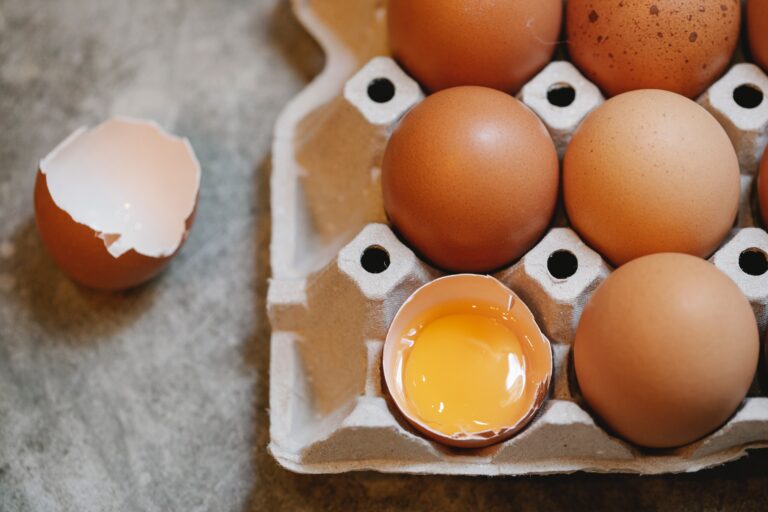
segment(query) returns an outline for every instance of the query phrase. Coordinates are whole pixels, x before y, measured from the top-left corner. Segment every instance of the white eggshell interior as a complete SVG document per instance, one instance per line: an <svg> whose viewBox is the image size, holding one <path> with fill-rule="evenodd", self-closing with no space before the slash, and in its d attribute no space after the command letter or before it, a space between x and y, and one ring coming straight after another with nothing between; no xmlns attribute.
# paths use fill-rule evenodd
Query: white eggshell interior
<svg viewBox="0 0 768 512"><path fill-rule="evenodd" d="M46 176L48 189L55 204L78 222L94 230L103 241L109 253L116 258L130 250L149 257L165 257L174 254L186 236L186 221L195 208L200 182L200 165L188 140L170 135L152 121L117 118L107 121L92 129L84 127L75 131L40 162L40 171Z"/></svg>

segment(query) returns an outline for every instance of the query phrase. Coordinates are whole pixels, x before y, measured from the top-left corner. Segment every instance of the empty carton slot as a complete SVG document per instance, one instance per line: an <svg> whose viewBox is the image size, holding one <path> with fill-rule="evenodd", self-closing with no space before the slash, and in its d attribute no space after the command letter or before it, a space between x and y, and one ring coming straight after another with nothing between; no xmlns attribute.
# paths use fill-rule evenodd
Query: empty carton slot
<svg viewBox="0 0 768 512"><path fill-rule="evenodd" d="M752 109L758 107L762 102L764 98L764 93L758 86L751 84L744 84L735 88L733 92L733 100L741 107L747 109Z"/></svg>
<svg viewBox="0 0 768 512"><path fill-rule="evenodd" d="M367 90L368 95L371 100L377 103L386 103L393 99L396 91L393 82L386 78L375 78L369 84Z"/></svg>
<svg viewBox="0 0 768 512"><path fill-rule="evenodd" d="M360 262L363 269L372 274L379 274L385 271L390 265L390 257L388 252L382 246L370 246L364 250L361 256Z"/></svg>
<svg viewBox="0 0 768 512"><path fill-rule="evenodd" d="M558 250L549 255L547 262L547 269L551 276L557 279L566 279L573 276L578 271L578 259L573 253L567 250Z"/></svg>
<svg viewBox="0 0 768 512"><path fill-rule="evenodd" d="M768 255L762 250L758 248L749 248L742 252L739 257L739 266L744 273L754 276L759 276L768 272Z"/></svg>
<svg viewBox="0 0 768 512"><path fill-rule="evenodd" d="M555 83L547 90L547 100L553 105L559 107L568 107L575 101L576 91L574 87L566 83Z"/></svg>

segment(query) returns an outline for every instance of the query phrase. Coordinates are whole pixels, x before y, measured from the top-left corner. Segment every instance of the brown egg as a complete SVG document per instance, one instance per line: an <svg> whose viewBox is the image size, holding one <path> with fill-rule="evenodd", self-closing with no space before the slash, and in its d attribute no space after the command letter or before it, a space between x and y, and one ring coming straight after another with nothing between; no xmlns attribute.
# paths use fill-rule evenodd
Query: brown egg
<svg viewBox="0 0 768 512"><path fill-rule="evenodd" d="M744 398L755 374L759 355L759 339L757 326L751 306L736 284L728 277L707 261L687 255L664 253L640 258L619 268L604 281L586 305L577 330L574 348L575 371L581 392L588 405L613 432L638 445L656 448L666 448L688 444L715 430L733 414Z"/></svg>
<svg viewBox="0 0 768 512"><path fill-rule="evenodd" d="M91 130L79 129L41 161L35 184L34 198L37 227L44 245L56 264L73 280L88 287L111 290L125 289L143 283L160 272L177 252L186 239L194 219L200 176L199 165L188 141L168 135L152 122L114 118Z"/></svg>
<svg viewBox="0 0 768 512"><path fill-rule="evenodd" d="M746 16L748 35L752 56L755 62L768 72L768 1L762 0L748 0L746 10Z"/></svg>
<svg viewBox="0 0 768 512"><path fill-rule="evenodd" d="M562 21L562 0L541 0L534 2L523 0L507 0L500 2L489 0L459 0L448 2L441 0L388 0L388 29L390 49L393 55L414 78L430 91L463 85L480 85L514 93L551 60L557 43Z"/></svg>
<svg viewBox="0 0 768 512"><path fill-rule="evenodd" d="M523 104L507 94L488 88L466 86L444 90L429 97L409 112L394 131L386 147L382 168L382 181L384 204L390 219L400 233L417 251L437 265L451 271L485 272L498 268L521 256L541 237L553 214L558 190L558 159L553 142L542 122Z"/></svg>
<svg viewBox="0 0 768 512"><path fill-rule="evenodd" d="M693 101L671 92L656 90L640 90L622 94L609 100L587 117L575 133L564 158L563 182L565 206L572 225L589 244L616 266L638 257L657 252L680 252L705 257L713 253L731 228L737 213L740 187L739 166L735 151L725 131L707 111Z"/></svg>
<svg viewBox="0 0 768 512"><path fill-rule="evenodd" d="M765 226L768 227L768 149L767 147L765 152L764 152L759 170L758 185L758 199L763 221Z"/></svg>
<svg viewBox="0 0 768 512"><path fill-rule="evenodd" d="M699 95L724 72L734 52L739 38L740 20L740 0L655 0L647 2L608 0L569 0L566 5L566 30L570 55L574 63L609 96L636 89L655 88L673 91L692 98Z"/></svg>

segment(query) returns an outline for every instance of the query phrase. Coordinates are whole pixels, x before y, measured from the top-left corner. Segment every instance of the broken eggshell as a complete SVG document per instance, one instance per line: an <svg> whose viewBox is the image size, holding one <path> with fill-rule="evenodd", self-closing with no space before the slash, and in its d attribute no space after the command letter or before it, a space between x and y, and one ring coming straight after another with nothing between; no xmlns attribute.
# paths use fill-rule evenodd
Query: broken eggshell
<svg viewBox="0 0 768 512"><path fill-rule="evenodd" d="M34 197L37 226L44 245L57 265L76 282L97 289L118 290L136 286L157 275L177 252L187 237L194 218L200 182L200 165L188 140L170 135L152 121L114 118L92 129L84 127L75 131L40 162L35 185Z"/></svg>
<svg viewBox="0 0 768 512"><path fill-rule="evenodd" d="M492 276L472 274L457 274L440 278L430 282L415 291L401 306L391 324L384 344L382 361L384 380L389 393L399 411L412 426L429 438L447 445L462 448L478 448L487 446L509 439L522 430L535 416L547 399L553 370L552 352L550 343L537 324L531 311L516 294ZM514 330L526 352L526 387L533 387L532 392L525 394L530 398L523 415L502 429L477 432L464 432L448 435L429 426L414 413L405 392L402 376L406 356L411 347L404 335L416 322L425 324L437 318L446 305L472 302L488 304L508 313L514 321Z"/></svg>

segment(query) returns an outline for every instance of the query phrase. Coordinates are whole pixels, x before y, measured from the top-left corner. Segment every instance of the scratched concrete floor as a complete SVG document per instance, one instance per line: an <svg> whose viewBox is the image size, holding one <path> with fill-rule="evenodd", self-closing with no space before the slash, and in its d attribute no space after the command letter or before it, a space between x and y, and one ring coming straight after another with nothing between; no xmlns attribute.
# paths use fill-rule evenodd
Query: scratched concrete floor
<svg viewBox="0 0 768 512"><path fill-rule="evenodd" d="M768 450L720 469L693 475L651 478L587 475L508 479L417 477L369 474L308 477L291 474L277 467L264 449L267 442L268 327L264 313L269 235L268 152L273 122L282 105L322 66L322 54L292 18L286 1L274 0L61 0L0 0L0 512L69 511L416 510L546 510L569 509L764 510L768 503ZM124 294L102 294L78 288L61 275L43 252L33 224L31 196L36 161L78 125L95 123L113 113L151 117L191 140L205 168L197 221L191 239L167 273L147 286Z"/></svg>

